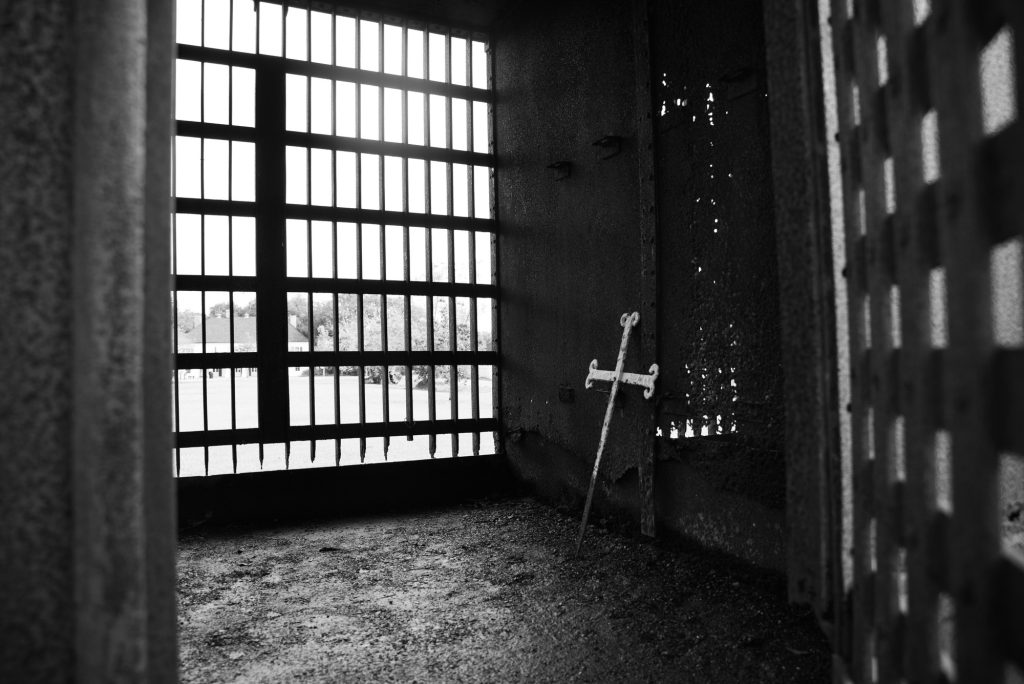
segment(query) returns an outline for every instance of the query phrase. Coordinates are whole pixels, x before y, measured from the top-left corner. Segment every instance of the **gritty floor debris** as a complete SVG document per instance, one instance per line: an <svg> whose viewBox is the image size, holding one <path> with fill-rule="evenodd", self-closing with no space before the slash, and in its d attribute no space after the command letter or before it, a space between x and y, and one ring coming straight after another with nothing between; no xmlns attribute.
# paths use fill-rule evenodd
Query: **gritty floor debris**
<svg viewBox="0 0 1024 684"><path fill-rule="evenodd" d="M786 605L784 581L716 556L663 542L651 543L595 520L596 530L578 559L569 554L579 512L560 512L529 499L511 499L410 514L259 527L204 525L181 535L178 566L180 652L183 682L830 682L828 644L808 612Z"/></svg>

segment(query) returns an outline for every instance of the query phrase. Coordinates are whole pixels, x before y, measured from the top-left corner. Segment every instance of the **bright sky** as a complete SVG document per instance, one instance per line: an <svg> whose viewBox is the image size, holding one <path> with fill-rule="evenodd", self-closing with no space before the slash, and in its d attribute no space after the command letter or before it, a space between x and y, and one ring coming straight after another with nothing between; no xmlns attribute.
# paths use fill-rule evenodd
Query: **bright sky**
<svg viewBox="0 0 1024 684"><path fill-rule="evenodd" d="M443 34L407 29L407 51L403 51L402 27L318 12L259 2L259 23L253 2L244 0L183 0L177 0L177 42L277 56L399 75L445 82L445 38ZM447 139L444 96L289 74L286 78L286 130L298 131L487 153L489 136L487 103L454 98L451 102L452 136ZM447 164L412 158L408 160L408 188L404 187L402 158L292 147L286 148L286 202L293 204L402 211L407 200L410 213L426 213L428 198L432 214L489 218L489 168L452 164L452 206L448 206ZM182 197L251 201L255 199L254 144L178 136L176 140L176 195ZM254 126L255 73L252 69L178 59L176 67L176 118L248 127ZM255 275L255 221L250 217L207 216L177 215L177 274ZM356 224L289 220L286 227L287 276L356 278ZM363 279L404 279L404 234L400 226L363 225L362 241ZM451 84L487 88L487 55L483 42L451 37ZM491 283L490 239L483 233L473 242L469 231L454 231L455 282L470 282L470 258L475 252L478 283ZM410 228L410 279L426 280L426 228ZM448 281L448 230L432 229L434 281ZM198 311L202 307L197 292L179 294L179 308ZM227 293L207 293L205 309L227 299ZM236 306L244 306L253 293L236 293ZM333 232L337 232L337 269L334 273Z"/></svg>

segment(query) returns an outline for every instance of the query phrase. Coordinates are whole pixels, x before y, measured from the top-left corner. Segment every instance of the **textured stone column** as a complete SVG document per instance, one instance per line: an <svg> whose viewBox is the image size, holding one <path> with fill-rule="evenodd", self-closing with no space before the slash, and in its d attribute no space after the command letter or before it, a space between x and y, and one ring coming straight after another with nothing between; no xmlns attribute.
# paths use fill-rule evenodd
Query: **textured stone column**
<svg viewBox="0 0 1024 684"><path fill-rule="evenodd" d="M170 464L167 238L170 113L170 10L159 7L150 27L146 3L128 0L11 0L0 4L0 282L0 476L0 681L140 682L174 680L173 503Z"/></svg>

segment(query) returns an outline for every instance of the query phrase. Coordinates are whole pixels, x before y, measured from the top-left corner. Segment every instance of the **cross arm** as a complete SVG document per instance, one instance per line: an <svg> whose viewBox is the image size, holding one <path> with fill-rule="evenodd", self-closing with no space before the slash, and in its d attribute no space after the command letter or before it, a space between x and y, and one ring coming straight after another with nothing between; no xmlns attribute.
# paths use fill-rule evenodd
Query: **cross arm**
<svg viewBox="0 0 1024 684"><path fill-rule="evenodd" d="M650 399L653 395L655 382L659 374L658 364L653 364L647 374L629 373L622 373L619 381L627 384L644 387L644 399ZM593 386L594 381L614 382L615 378L615 371L597 369L597 360L593 359L589 367L589 372L584 385L588 389Z"/></svg>

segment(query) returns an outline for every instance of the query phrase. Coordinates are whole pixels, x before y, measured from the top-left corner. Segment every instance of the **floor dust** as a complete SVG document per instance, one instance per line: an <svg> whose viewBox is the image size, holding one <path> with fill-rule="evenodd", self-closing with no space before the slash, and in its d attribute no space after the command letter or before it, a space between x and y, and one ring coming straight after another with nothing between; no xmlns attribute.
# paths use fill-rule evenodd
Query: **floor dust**
<svg viewBox="0 0 1024 684"><path fill-rule="evenodd" d="M264 528L202 526L182 532L179 550L179 629L183 682L829 682L828 645L809 614L786 605L782 580L734 564L727 560L660 542L652 543L597 525L589 530L579 559L570 554L578 519L528 499L484 502L438 511Z"/></svg>

